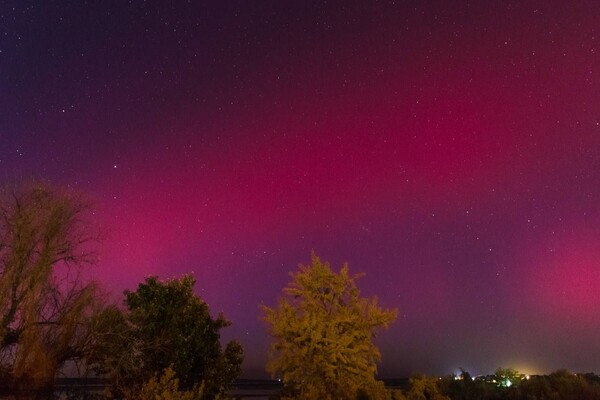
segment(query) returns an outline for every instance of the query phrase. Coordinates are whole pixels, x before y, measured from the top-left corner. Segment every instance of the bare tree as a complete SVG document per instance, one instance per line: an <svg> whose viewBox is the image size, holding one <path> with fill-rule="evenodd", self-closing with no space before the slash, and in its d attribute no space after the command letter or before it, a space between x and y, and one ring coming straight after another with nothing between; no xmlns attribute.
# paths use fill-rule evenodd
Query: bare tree
<svg viewBox="0 0 600 400"><path fill-rule="evenodd" d="M21 387L38 391L51 388L56 373L67 360L81 356L90 335L86 322L91 318L97 296L96 286L92 283L86 283L81 274L83 266L93 263L96 258L92 248L99 236L84 219L87 207L80 197L71 192L54 189L42 184L31 184L23 187L7 189L0 194L0 372L2 381L12 384L11 390L17 390Z"/></svg>

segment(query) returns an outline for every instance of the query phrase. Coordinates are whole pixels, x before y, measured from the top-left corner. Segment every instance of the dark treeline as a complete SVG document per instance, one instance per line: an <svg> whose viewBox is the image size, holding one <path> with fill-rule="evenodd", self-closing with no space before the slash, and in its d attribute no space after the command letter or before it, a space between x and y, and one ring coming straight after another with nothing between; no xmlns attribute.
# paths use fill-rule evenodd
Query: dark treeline
<svg viewBox="0 0 600 400"><path fill-rule="evenodd" d="M416 376L410 379L407 387L399 390L394 390L392 397L397 400L538 400L577 400L586 399L591 400L600 399L600 377L593 373L572 373L566 370L560 370L547 375L540 375L526 376L510 370L498 370L494 375L474 377L464 370L459 376L453 375L441 378L421 376ZM504 372L509 371L510 375Z"/></svg>
<svg viewBox="0 0 600 400"><path fill-rule="evenodd" d="M407 379L397 379L383 380L393 400L504 400L543 400L600 399L600 377L593 373L577 374L564 370L560 370L547 375L522 376L507 386L507 380L496 374L487 376L473 377L464 370L460 376L453 375L440 378L420 375ZM281 382L274 380L262 380L242 379L234 381L229 390L229 395L233 398L242 394L246 396L260 395L273 400L283 398L283 387ZM100 388L106 388L111 383L104 379L100 381L96 379L62 379L57 387L58 392L65 394L71 399L105 399ZM372 399L365 395L356 397L358 399Z"/></svg>

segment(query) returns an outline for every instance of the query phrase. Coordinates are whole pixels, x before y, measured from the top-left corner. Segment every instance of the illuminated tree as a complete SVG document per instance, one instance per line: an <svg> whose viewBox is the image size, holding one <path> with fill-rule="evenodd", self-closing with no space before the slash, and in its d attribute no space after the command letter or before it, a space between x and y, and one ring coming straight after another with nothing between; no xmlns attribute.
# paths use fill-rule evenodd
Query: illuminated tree
<svg viewBox="0 0 600 400"><path fill-rule="evenodd" d="M510 387L517 384L522 381L525 377L525 375L512 368L498 368L495 373L495 379L498 386L505 387Z"/></svg>
<svg viewBox="0 0 600 400"><path fill-rule="evenodd" d="M203 390L203 386L196 387L188 391L183 391L179 389L179 380L176 376L175 372L169 366L161 376L154 376L149 381L144 384L138 397L141 400L146 400L150 399L155 400L202 400L204 397Z"/></svg>
<svg viewBox="0 0 600 400"><path fill-rule="evenodd" d="M433 377L429 377L421 375L413 376L409 381L409 389L405 396L407 400L450 400L450 398L442 393L439 387L439 379Z"/></svg>
<svg viewBox="0 0 600 400"><path fill-rule="evenodd" d="M83 221L86 208L83 202L73 193L63 192L38 184L18 189L6 190L0 195L0 370L3 382L13 386L11 390L16 391L19 387L29 390L51 390L56 373L67 360L82 357L90 338L89 320L94 310L96 290L92 283L86 283L80 278L81 267L94 261L94 254L90 250L89 244L98 238L91 227Z"/></svg>
<svg viewBox="0 0 600 400"><path fill-rule="evenodd" d="M223 351L220 342L220 330L230 324L221 314L215 320L210 315L207 304L192 292L196 280L189 274L180 279L160 281L155 277L149 277L133 292L125 291L127 311L121 311L115 307L108 309L96 319L97 344L94 352L89 359L90 364L94 365L97 372L107 375L112 381L115 394L128 398L138 397L143 384L167 369L171 369L182 391L192 390L203 383L205 397L210 398L223 393L229 384L240 374L243 357L243 350L237 341L229 342Z"/></svg>
<svg viewBox="0 0 600 400"><path fill-rule="evenodd" d="M470 373L461 368L461 372L458 376L453 374L442 378L438 380L438 387L444 395L446 395L454 400L468 400L475 399L479 400L496 399L498 398L499 389L491 380L488 382L487 378L473 378Z"/></svg>
<svg viewBox="0 0 600 400"><path fill-rule="evenodd" d="M389 398L389 394L385 389L382 382L375 380L376 362L380 360L380 354L373 341L377 328L386 328L396 317L397 311L383 309L378 306L376 299L361 298L356 283L357 276L350 276L347 264L337 273L333 272L328 263L324 263L313 253L311 266L300 265L299 271L290 274L293 280L284 290L286 296L280 300L277 308L262 307L264 319L269 324L269 332L274 340L271 347L267 369L274 375L281 375L287 390L294 396L300 399L355 399L358 395L373 398Z"/></svg>

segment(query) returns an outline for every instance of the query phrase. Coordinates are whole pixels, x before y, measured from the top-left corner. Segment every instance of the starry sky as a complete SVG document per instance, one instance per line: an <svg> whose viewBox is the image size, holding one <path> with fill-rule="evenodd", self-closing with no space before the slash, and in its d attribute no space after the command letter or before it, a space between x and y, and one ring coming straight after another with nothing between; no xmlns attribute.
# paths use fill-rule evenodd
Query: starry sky
<svg viewBox="0 0 600 400"><path fill-rule="evenodd" d="M297 263L309 263L312 249L338 269L347 260L352 271L367 273L358 283L364 296L378 296L382 306L399 308L397 323L376 338L383 355L380 376L401 377L416 371L444 375L463 367L475 374L489 373L503 365L538 374L559 368L600 372L600 106L598 28L600 9L596 1L279 1L6 1L0 3L0 183L40 179L79 190L94 200L93 216L108 232L93 273L116 297L151 274L166 278L195 273L198 293L215 313L222 311L234 324L223 332L224 339L239 338L246 350L245 377L263 377L269 339L259 318L259 304L274 305Z"/></svg>

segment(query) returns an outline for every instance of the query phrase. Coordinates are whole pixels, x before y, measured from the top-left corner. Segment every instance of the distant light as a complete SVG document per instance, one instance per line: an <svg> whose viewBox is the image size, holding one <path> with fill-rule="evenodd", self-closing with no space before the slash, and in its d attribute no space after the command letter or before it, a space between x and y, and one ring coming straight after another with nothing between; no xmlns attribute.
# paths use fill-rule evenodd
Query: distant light
<svg viewBox="0 0 600 400"><path fill-rule="evenodd" d="M512 383L508 378L505 383L505 386L508 387L512 386Z"/></svg>
<svg viewBox="0 0 600 400"><path fill-rule="evenodd" d="M530 376L529 375L525 375L525 379L528 380L530 379Z"/></svg>

